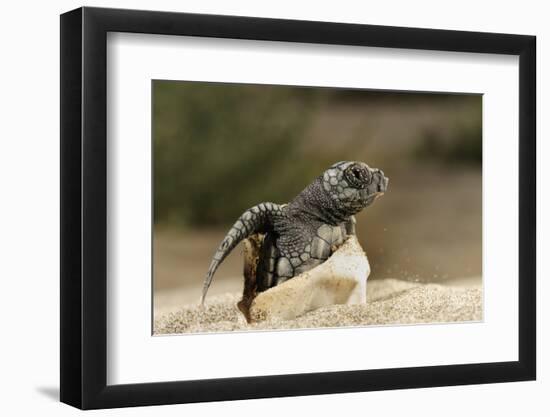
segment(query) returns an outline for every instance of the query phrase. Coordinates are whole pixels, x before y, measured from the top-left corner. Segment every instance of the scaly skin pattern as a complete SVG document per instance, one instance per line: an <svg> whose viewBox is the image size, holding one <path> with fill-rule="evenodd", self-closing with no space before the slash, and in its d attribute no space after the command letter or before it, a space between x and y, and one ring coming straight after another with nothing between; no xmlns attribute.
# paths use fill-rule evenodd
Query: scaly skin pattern
<svg viewBox="0 0 550 417"><path fill-rule="evenodd" d="M263 235L255 272L255 287L258 292L264 291L315 267L328 259L350 234L355 234L355 220L354 215L374 202L376 198L386 192L389 181L381 170L372 168L363 162L343 161L333 165L317 178L290 202L284 205L267 202L255 206L245 211L228 232L214 256L204 282L202 301L203 302L216 269L237 244L244 239L257 234Z"/></svg>

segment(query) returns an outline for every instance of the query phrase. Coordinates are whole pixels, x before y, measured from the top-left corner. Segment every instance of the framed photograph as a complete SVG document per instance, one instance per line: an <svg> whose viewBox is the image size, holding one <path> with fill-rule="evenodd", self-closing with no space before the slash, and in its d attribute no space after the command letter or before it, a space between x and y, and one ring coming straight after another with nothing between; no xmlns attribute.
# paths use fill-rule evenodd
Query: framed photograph
<svg viewBox="0 0 550 417"><path fill-rule="evenodd" d="M104 408L533 380L536 375L536 250L535 42L533 36L242 17L94 8L84 7L61 15L61 401L83 409Z"/></svg>

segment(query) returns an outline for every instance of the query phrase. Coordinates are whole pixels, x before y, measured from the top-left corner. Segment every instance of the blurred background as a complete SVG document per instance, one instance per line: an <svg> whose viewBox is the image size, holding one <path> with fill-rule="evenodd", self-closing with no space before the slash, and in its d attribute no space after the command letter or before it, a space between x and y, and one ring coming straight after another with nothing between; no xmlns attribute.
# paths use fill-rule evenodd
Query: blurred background
<svg viewBox="0 0 550 417"><path fill-rule="evenodd" d="M371 280L389 277L422 282L447 282L481 276L482 256L482 97L478 95L388 92L379 91L171 81L153 81L154 210L154 276L155 312L159 313L175 299L178 304L199 300L203 279L213 254L229 228L244 210L262 201L287 202L329 166L340 160L358 160L383 170L390 179L389 192L357 216L357 235L371 263ZM209 294L242 291L242 254L237 248L218 270Z"/></svg>

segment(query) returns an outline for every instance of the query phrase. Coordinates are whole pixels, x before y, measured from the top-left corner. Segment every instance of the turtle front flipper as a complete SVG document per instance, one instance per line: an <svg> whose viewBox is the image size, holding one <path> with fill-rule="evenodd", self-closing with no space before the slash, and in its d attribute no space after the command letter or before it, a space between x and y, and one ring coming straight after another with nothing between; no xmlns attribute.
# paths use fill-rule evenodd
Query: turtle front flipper
<svg viewBox="0 0 550 417"><path fill-rule="evenodd" d="M212 260L204 281L201 303L203 305L208 290L213 278L214 273L229 253L243 240L253 235L260 233L266 233L272 230L275 218L281 214L281 207L277 204L266 202L257 205L245 211L239 218L231 228L219 246Z"/></svg>

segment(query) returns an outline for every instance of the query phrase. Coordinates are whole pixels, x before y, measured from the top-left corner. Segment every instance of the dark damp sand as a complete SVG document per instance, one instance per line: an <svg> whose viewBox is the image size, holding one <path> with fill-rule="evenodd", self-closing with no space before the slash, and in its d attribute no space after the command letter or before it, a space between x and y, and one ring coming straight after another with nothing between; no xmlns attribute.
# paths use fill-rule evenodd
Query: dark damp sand
<svg viewBox="0 0 550 417"><path fill-rule="evenodd" d="M375 280L368 283L367 290L367 304L357 305L336 305L320 308L293 320L270 320L248 325L234 304L241 298L239 293L228 293L208 298L205 309L200 309L197 303L185 305L168 313L155 315L154 334L163 334L265 330L380 325L482 321L483 302L481 278L459 281L455 281L452 285L424 284L393 279Z"/></svg>

